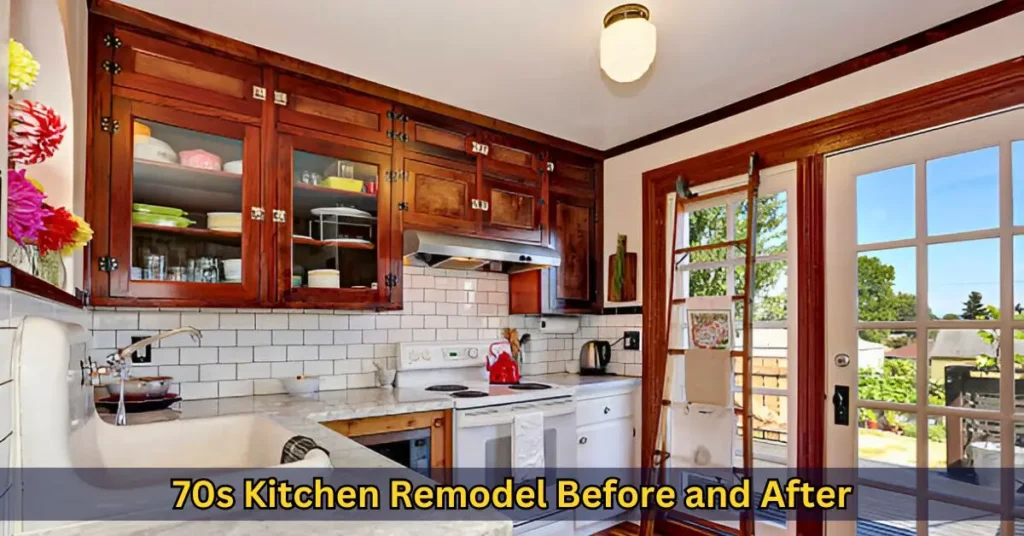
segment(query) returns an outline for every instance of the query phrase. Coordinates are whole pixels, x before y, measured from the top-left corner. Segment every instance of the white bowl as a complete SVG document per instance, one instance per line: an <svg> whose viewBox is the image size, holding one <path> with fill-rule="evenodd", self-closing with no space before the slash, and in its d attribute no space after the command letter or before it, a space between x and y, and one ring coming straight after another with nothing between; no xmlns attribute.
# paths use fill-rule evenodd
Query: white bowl
<svg viewBox="0 0 1024 536"><path fill-rule="evenodd" d="M239 212L212 212L207 214L207 228L215 230L232 230L236 229L240 230L242 225L242 214Z"/></svg>
<svg viewBox="0 0 1024 536"><path fill-rule="evenodd" d="M308 286L314 288L340 288L340 271L332 269L320 269L316 270L312 270L308 272Z"/></svg>
<svg viewBox="0 0 1024 536"><path fill-rule="evenodd" d="M235 161L231 161L223 164L222 170L226 172L238 174L243 174L243 160L237 160Z"/></svg>
<svg viewBox="0 0 1024 536"><path fill-rule="evenodd" d="M282 385L289 394L294 395L303 395L318 392L319 388L319 378L316 376L294 376L281 379Z"/></svg>
<svg viewBox="0 0 1024 536"><path fill-rule="evenodd" d="M138 159L168 163L178 163L178 154L165 142L156 138L150 137L145 137L138 140L134 145L134 158Z"/></svg>
<svg viewBox="0 0 1024 536"><path fill-rule="evenodd" d="M225 278L230 281L236 281L241 279L242 275L242 259L225 259L223 262Z"/></svg>

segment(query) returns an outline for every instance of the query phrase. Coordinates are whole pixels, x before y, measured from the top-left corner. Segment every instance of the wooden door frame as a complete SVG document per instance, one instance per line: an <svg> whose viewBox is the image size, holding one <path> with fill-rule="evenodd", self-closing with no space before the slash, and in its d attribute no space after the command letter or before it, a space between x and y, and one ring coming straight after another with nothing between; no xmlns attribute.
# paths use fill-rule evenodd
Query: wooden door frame
<svg viewBox="0 0 1024 536"><path fill-rule="evenodd" d="M825 383L824 218L825 155L1024 104L1024 56L1000 63L737 144L644 172L642 188L644 222L643 233L643 304L644 322L641 453L644 466L649 466L653 456L662 395L661 390L665 368L666 302L667 276L664 269L666 211L665 196L674 191L676 177L685 177L691 187L746 173L750 154L756 153L763 168L797 162L797 194L796 198L798 245L797 264L800 277L797 318L798 339L797 360L798 415L796 439L798 475L815 482L820 479L824 462L826 387ZM797 534L818 536L825 531L821 515L804 511L797 514ZM678 523L659 523L659 531L671 534L680 533ZM642 534L650 534L653 527L645 518Z"/></svg>

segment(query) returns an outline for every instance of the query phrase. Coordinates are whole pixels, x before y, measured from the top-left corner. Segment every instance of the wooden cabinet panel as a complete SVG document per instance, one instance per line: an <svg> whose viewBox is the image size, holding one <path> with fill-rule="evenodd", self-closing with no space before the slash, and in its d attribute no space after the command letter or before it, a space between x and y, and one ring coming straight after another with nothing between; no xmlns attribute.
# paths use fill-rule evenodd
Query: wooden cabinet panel
<svg viewBox="0 0 1024 536"><path fill-rule="evenodd" d="M125 29L117 29L116 36L121 42L121 47L116 49L113 62L109 66L113 73L114 85L137 89L190 102L200 103L253 116L260 116L263 103L253 97L253 87L263 87L262 71L259 67L153 38Z"/></svg>
<svg viewBox="0 0 1024 536"><path fill-rule="evenodd" d="M279 117L281 122L339 135L365 140L384 145L391 145L393 134L389 137L389 132L393 132L393 120L389 115L392 109L392 104L371 97L285 75L278 76L277 91L286 95L287 103L279 109Z"/></svg>
<svg viewBox="0 0 1024 536"><path fill-rule="evenodd" d="M554 217L552 236L555 248L561 252L561 266L551 270L555 273L555 300L577 301L586 302L591 298L592 280L592 242L595 238L593 235L592 206L579 204L562 198L554 198L552 206Z"/></svg>
<svg viewBox="0 0 1024 536"><path fill-rule="evenodd" d="M597 171L595 162L559 152L550 153L546 168L549 174L550 188L552 192L588 197L595 192Z"/></svg>
<svg viewBox="0 0 1024 536"><path fill-rule="evenodd" d="M430 456L431 478L442 483L451 482L449 470L452 466L453 458L452 450L453 418L451 409L356 419L344 421L329 421L321 424L333 431L359 442L359 438L376 435L426 429L430 429Z"/></svg>
<svg viewBox="0 0 1024 536"><path fill-rule="evenodd" d="M460 162L475 166L477 156L471 152L472 143L476 139L477 127L416 110L412 110L402 115L405 131L405 139L403 146L404 150Z"/></svg>
<svg viewBox="0 0 1024 536"><path fill-rule="evenodd" d="M525 142L511 140L505 137L491 133L487 133L482 136L482 141L485 146L484 158L491 162L504 164L505 169L520 173L540 176L543 172L543 159L539 148Z"/></svg>
<svg viewBox="0 0 1024 536"><path fill-rule="evenodd" d="M481 210L482 218L480 233L489 237L538 243L542 243L546 212L542 208L544 207L542 177L529 173L522 174L509 172L509 164L489 162L484 159L482 166L481 192L479 198L488 204Z"/></svg>
<svg viewBox="0 0 1024 536"><path fill-rule="evenodd" d="M432 159L428 162L406 158L404 164L404 170L407 174L404 192L404 225L422 229L443 231L473 232L476 227L476 211L471 209L472 199L476 199L477 183L475 173L468 168L438 159Z"/></svg>

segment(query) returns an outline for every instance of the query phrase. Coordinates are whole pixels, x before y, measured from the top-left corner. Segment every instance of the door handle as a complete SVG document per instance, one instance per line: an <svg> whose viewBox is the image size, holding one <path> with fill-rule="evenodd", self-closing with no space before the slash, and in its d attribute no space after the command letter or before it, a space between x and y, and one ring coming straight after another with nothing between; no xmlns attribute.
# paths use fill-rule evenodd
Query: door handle
<svg viewBox="0 0 1024 536"><path fill-rule="evenodd" d="M834 406L834 424L845 426L849 426L850 392L850 387L843 385L835 385L835 390L832 398L832 402Z"/></svg>
<svg viewBox="0 0 1024 536"><path fill-rule="evenodd" d="M586 444L587 442L587 438L588 437L584 436L579 439L579 444Z"/></svg>

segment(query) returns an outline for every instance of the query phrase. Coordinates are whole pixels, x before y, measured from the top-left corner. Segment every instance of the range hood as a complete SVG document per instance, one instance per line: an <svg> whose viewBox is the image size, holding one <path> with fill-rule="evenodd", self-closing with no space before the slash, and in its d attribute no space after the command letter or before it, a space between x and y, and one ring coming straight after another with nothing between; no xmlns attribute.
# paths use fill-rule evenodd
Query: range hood
<svg viewBox="0 0 1024 536"><path fill-rule="evenodd" d="M405 230L403 238L403 256L413 265L460 270L478 270L486 267L493 271L511 273L560 266L560 257L557 251L547 247L519 244L487 239L458 236L425 231Z"/></svg>

